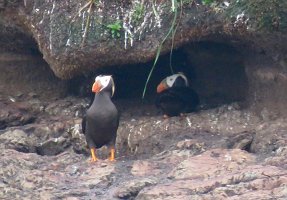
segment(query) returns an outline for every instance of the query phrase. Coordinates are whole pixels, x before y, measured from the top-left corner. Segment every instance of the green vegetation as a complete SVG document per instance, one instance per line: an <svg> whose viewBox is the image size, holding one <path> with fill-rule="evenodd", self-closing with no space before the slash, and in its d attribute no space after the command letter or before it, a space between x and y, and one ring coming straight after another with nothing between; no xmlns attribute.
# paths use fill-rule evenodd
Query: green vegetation
<svg viewBox="0 0 287 200"><path fill-rule="evenodd" d="M270 1L262 0L252 0L254 1L246 0L238 0L232 2L228 10L226 17L230 18L231 17L235 17L242 13L244 13L249 20L249 23L252 28L270 31L287 31L287 0L268 0Z"/></svg>
<svg viewBox="0 0 287 200"><path fill-rule="evenodd" d="M133 19L131 20L134 25L139 25L142 20L144 16L144 14L145 8L143 3L141 3L137 2L135 5L133 14L132 14L131 18Z"/></svg>
<svg viewBox="0 0 287 200"><path fill-rule="evenodd" d="M202 3L205 5L209 5L215 1L213 0L202 0Z"/></svg>
<svg viewBox="0 0 287 200"><path fill-rule="evenodd" d="M111 34L112 38L119 38L120 36L120 31L122 28L121 21L117 20L117 21L111 24L109 24L106 26L109 30Z"/></svg>

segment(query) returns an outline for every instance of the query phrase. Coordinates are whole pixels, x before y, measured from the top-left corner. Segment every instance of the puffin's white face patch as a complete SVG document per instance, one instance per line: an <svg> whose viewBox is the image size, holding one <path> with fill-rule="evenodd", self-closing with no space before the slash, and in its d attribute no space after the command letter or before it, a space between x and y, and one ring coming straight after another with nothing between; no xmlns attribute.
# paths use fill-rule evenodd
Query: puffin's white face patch
<svg viewBox="0 0 287 200"><path fill-rule="evenodd" d="M107 87L111 79L111 76L97 76L95 81L99 81L101 83L102 87L103 88Z"/></svg>
<svg viewBox="0 0 287 200"><path fill-rule="evenodd" d="M110 82L112 82L112 96L113 96L115 89L114 83L113 79L111 75L100 75L95 78L95 82L99 81L101 83L102 87L100 91L107 87Z"/></svg>
<svg viewBox="0 0 287 200"><path fill-rule="evenodd" d="M174 74L174 75L169 76L166 78L166 82L168 87L172 87L172 86L174 83L176 79L179 75L178 74Z"/></svg>
<svg viewBox="0 0 287 200"><path fill-rule="evenodd" d="M189 86L188 80L187 80L186 76L181 73L177 73L179 74L176 74L169 76L166 78L166 82L168 87L172 87L175 81L178 77L182 77L184 79L186 86Z"/></svg>

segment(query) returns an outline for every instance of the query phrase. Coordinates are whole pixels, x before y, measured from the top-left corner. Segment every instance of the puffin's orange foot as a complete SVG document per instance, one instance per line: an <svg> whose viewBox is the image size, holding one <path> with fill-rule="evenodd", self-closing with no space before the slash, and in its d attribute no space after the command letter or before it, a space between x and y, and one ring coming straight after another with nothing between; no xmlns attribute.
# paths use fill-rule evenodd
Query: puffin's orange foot
<svg viewBox="0 0 287 200"><path fill-rule="evenodd" d="M92 163L96 162L98 159L95 159L94 161L93 157L90 161Z"/></svg>
<svg viewBox="0 0 287 200"><path fill-rule="evenodd" d="M99 159L97 159L95 151L96 151L95 148L91 148L90 151L91 151L91 155L92 157L91 162L95 162Z"/></svg>
<svg viewBox="0 0 287 200"><path fill-rule="evenodd" d="M116 161L115 158L115 150L116 149L112 148L111 147L109 160L112 161Z"/></svg>

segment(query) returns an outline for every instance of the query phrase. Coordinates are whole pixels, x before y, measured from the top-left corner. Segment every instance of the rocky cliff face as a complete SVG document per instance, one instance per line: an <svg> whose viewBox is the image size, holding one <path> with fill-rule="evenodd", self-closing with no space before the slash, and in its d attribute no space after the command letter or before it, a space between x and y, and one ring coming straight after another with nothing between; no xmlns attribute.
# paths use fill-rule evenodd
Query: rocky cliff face
<svg viewBox="0 0 287 200"><path fill-rule="evenodd" d="M50 0L12 1L0 0L0 147L1 151L0 168L0 199L187 199L286 199L286 151L286 105L287 101L286 48L286 4L285 0L265 1L216 1L205 6L201 1L184 1L172 11L171 1L56 1ZM97 163L90 163L84 137L81 133L81 118L90 100L85 97L90 90L90 81L99 73L113 73L116 85L115 102L121 113L117 142L117 160L114 164L104 160ZM170 36L162 47L162 54L154 70L147 89L147 97L143 102L140 98L158 47L172 26L174 15L178 24L175 35L172 65L175 71L183 71L191 80L191 84L200 96L201 104L198 112L179 117L164 119L152 103L156 84L170 72L170 62L169 53L171 42ZM106 158L107 150L103 148L99 150L99 158Z"/></svg>
<svg viewBox="0 0 287 200"><path fill-rule="evenodd" d="M286 1L278 0L270 2L260 1L214 1L210 5L203 1L183 1L173 6L170 1L160 1L156 2L142 1L38 1L2 1L0 15L0 39L1 60L5 61L7 53L17 54L12 60L18 56L27 55L39 60L42 56L48 64L45 68L50 67L58 78L67 79L77 76L87 77L96 73L112 73L121 85L129 86L132 94L139 96L146 80L159 46L163 55L170 51L172 42L175 49L173 53L173 65L174 71L185 71L192 80L203 101L211 106L236 101L246 101L249 105L253 105L259 113L267 106L276 113L283 114L287 98L285 94L286 78L286 6ZM168 55L156 66L149 86L152 94L158 80L170 73ZM75 84L80 84L86 78L76 78ZM130 94L120 88L120 94ZM60 93L65 94L65 87L63 86ZM2 71L7 70L6 63ZM131 77L128 81L125 76Z"/></svg>
<svg viewBox="0 0 287 200"><path fill-rule="evenodd" d="M48 1L32 0L34 1L9 1L2 3L2 16L6 19L1 22L2 26L7 26L7 21L14 24L8 26L8 34L13 31L19 33L23 32L33 37L37 43L41 52L55 74L59 77L67 79L79 74L106 66L120 65L145 62L151 60L155 57L158 47L170 31L174 33L173 44L177 48L195 41L208 40L214 41L218 40L231 44L237 48L244 45L243 50L253 47L268 53L284 67L286 67L286 46L284 42L286 38L286 2L279 0L270 2L258 1L252 2L244 1L216 1L212 4L205 5L200 1L188 1L176 2L176 6L170 3L173 1L158 1L154 2L142 1ZM169 35L161 50L163 54L171 49L171 35Z"/></svg>

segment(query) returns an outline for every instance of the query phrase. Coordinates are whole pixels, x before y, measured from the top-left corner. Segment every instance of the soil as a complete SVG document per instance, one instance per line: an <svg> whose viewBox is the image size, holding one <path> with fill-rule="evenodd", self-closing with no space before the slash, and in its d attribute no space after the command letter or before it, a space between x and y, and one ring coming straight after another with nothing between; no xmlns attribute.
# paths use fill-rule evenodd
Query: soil
<svg viewBox="0 0 287 200"><path fill-rule="evenodd" d="M79 88L76 83L81 84L81 78L71 81L63 81L56 78L45 63L38 57L9 54L1 57L0 70L5 73L0 73L0 147L1 151L0 170L0 199L101 199L105 200L116 199L230 199L286 199L287 169L287 136L287 119L269 109L263 109L256 113L251 105L246 107L241 101L224 102L208 105L208 93L197 111L183 116L164 119L162 114L154 105L154 98L151 94L144 100L135 97L138 92L128 96L118 94L113 100L121 114L117 140L116 162L107 161L108 150L104 147L97 151L100 161L92 164L84 136L81 132L81 119L90 102L90 98L71 91ZM133 79L121 83L128 88Z"/></svg>

